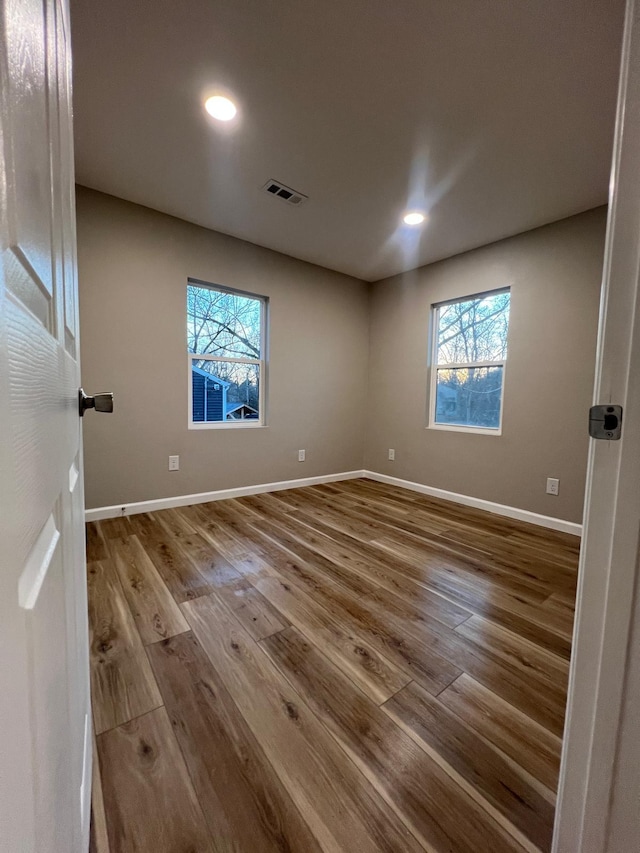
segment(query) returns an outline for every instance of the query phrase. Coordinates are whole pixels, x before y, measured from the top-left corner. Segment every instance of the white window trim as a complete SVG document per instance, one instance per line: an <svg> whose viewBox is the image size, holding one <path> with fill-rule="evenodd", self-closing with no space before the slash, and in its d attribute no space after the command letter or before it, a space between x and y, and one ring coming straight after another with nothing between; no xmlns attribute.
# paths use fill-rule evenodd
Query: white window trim
<svg viewBox="0 0 640 853"><path fill-rule="evenodd" d="M267 324L268 298L263 296L207 283L189 278L188 285L205 288L221 292L233 293L260 301L261 306L260 337L262 358L236 358L191 352L187 350L188 430L254 429L267 428L265 407L266 398L267 362L266 356L267 350ZM255 420L234 420L215 422L207 422L193 421L193 401L192 364L193 360L204 361L214 361L227 363L254 364L259 366L259 418Z"/></svg>
<svg viewBox="0 0 640 853"><path fill-rule="evenodd" d="M510 289L501 288L484 294L480 294L444 302L431 307L431 338L430 342L428 420L426 429L482 435L501 436L502 432L505 389L505 380L507 368L506 360L474 362L450 364L438 364L438 333L440 313L440 309L455 302L470 301L480 298L489 294L503 292ZM435 419L437 375L438 369L467 369L485 367L503 367L500 401L499 426L495 428L485 427L475 427L464 425L438 423Z"/></svg>

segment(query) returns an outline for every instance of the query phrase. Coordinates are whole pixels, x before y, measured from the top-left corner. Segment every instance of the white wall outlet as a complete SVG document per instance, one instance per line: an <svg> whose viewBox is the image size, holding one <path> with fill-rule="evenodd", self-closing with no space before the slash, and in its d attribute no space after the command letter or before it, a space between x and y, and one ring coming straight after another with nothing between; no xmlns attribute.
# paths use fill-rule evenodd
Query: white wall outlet
<svg viewBox="0 0 640 853"><path fill-rule="evenodd" d="M547 478L546 492L547 494L556 496L559 495L559 479L555 478Z"/></svg>
<svg viewBox="0 0 640 853"><path fill-rule="evenodd" d="M394 461L395 459L395 449L389 449L388 452L388 458L390 461Z"/></svg>
<svg viewBox="0 0 640 853"><path fill-rule="evenodd" d="M169 463L168 467L169 471L175 471L179 470L179 455L169 456Z"/></svg>
<svg viewBox="0 0 640 853"><path fill-rule="evenodd" d="M304 462L306 458L306 452L303 448L298 451L298 461L300 462Z"/></svg>

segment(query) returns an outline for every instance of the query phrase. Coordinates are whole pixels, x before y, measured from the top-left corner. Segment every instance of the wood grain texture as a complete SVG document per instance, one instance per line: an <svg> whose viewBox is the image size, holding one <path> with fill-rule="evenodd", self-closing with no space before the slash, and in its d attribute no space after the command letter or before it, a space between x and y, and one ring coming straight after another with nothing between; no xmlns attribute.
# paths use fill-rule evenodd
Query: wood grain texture
<svg viewBox="0 0 640 853"><path fill-rule="evenodd" d="M464 569L469 569L469 563L451 562L451 554L444 561L431 546L431 563L453 575L453 583L447 581L449 575L435 572L430 577L418 568L423 564L424 553L412 549L404 540L398 548L386 543L392 554L374 544L355 542L323 522L332 518L343 518L342 514L325 513L321 521L317 514L312 517L302 510L295 515L296 526L274 512L273 503L267 501L275 495L261 495L256 505L256 498L245 498L247 504L260 507L270 521L283 524L289 537L293 536L322 555L338 560L363 577L412 602L417 604L416 584L420 584L420 610L451 627L461 623L473 612L485 612L494 619L545 648L568 659L570 650L570 627L565 619L550 619L548 614L507 593L500 593L498 584L484 584L479 591L469 578L465 578ZM451 601L451 596L464 603L465 607L458 606ZM546 588L537 594L538 603L547 592ZM297 505L303 508L304 500L298 498Z"/></svg>
<svg viewBox="0 0 640 853"><path fill-rule="evenodd" d="M466 784L467 789L475 790L539 848L549 849L552 841L554 808L490 746L483 741L456 716L418 685L412 684L399 692L385 704L384 710L433 755L453 770Z"/></svg>
<svg viewBox="0 0 640 853"><path fill-rule="evenodd" d="M337 738L347 753L390 805L398 810L422 844L440 850L454 850L458 853L496 853L521 849L520 845L503 831L451 778L438 763L434 761L379 708L364 696L297 632L292 628L263 641L263 645L285 675Z"/></svg>
<svg viewBox="0 0 640 853"><path fill-rule="evenodd" d="M195 792L164 708L158 708L97 737L103 780L103 788L110 844L113 853L138 853L145 851L156 853L212 853L214 849Z"/></svg>
<svg viewBox="0 0 640 853"><path fill-rule="evenodd" d="M256 640L260 640L286 628L290 623L282 611L273 606L265 596L247 580L242 577L216 588L215 594L222 599L247 631Z"/></svg>
<svg viewBox="0 0 640 853"><path fill-rule="evenodd" d="M92 787L89 853L111 853L109 842L104 802L99 758L95 733L92 736L93 759L92 770Z"/></svg>
<svg viewBox="0 0 640 853"><path fill-rule="evenodd" d="M140 535L140 539L149 557L176 601L181 602L210 593L210 587L204 577L200 574L187 554L181 547L178 541L169 534L155 530Z"/></svg>
<svg viewBox="0 0 640 853"><path fill-rule="evenodd" d="M496 654L531 678L545 685L549 685L563 695L566 691L569 669L568 662L553 654L541 649L531 642L524 640L516 634L479 616L474 616L455 629L458 633L471 640L478 646Z"/></svg>
<svg viewBox="0 0 640 853"><path fill-rule="evenodd" d="M560 764L561 739L551 733L464 673L444 691L439 696L440 701L452 710L463 720L550 789L556 791Z"/></svg>
<svg viewBox="0 0 640 853"><path fill-rule="evenodd" d="M150 644L188 630L188 625L177 604L159 575L136 535L110 541L113 559L123 590L143 643Z"/></svg>
<svg viewBox="0 0 640 853"><path fill-rule="evenodd" d="M383 702L411 680L409 675L396 667L372 648L360 637L342 627L329 613L315 606L312 600L298 590L294 590L286 581L273 578L266 578L257 582L257 589L324 653L329 654L338 666L366 693L379 703Z"/></svg>
<svg viewBox="0 0 640 853"><path fill-rule="evenodd" d="M95 522L86 524L86 559L87 563L100 561L108 559L109 553L107 543L103 533Z"/></svg>
<svg viewBox="0 0 640 853"><path fill-rule="evenodd" d="M130 516L130 521L132 528L129 534L142 535L148 534L155 535L161 535L164 529L156 517L158 513L138 513Z"/></svg>
<svg viewBox="0 0 640 853"><path fill-rule="evenodd" d="M138 515L88 528L88 553L106 558L89 565L95 716L109 730L164 703L173 731L163 754L187 765L209 843L214 851L297 853L371 851L451 853L549 852L564 718L578 551L575 538L371 481L353 480ZM134 817L116 798L104 799L108 826L125 826ZM100 768L105 788L120 784L112 764ZM136 851L155 853L154 842L140 828ZM125 783L131 791L140 783L133 774Z"/></svg>
<svg viewBox="0 0 640 853"><path fill-rule="evenodd" d="M192 506L182 507L176 510L190 521L194 522L200 535L211 545L228 558L230 555L237 556L245 554L247 550L242 541L222 521L212 517L208 511L208 505L194 505Z"/></svg>
<svg viewBox="0 0 640 853"><path fill-rule="evenodd" d="M187 633L157 644L149 649L149 656L166 702L168 712L211 832L214 849L223 853L255 851L270 853L286 850L319 853L320 847L272 767L216 671L192 633Z"/></svg>
<svg viewBox="0 0 640 853"><path fill-rule="evenodd" d="M107 562L89 563L88 572L91 681L92 699L95 730L98 734L160 706L162 701L144 650L143 644L128 606L113 563Z"/></svg>
<svg viewBox="0 0 640 853"><path fill-rule="evenodd" d="M104 519L96 523L101 534L107 542L111 539L124 537L131 535L135 532L131 519L128 517L115 517L117 518Z"/></svg>
<svg viewBox="0 0 640 853"><path fill-rule="evenodd" d="M265 575L276 575L306 591L315 604L323 608L328 615L338 618L341 626L350 628L397 667L417 680L433 693L439 692L458 676L461 670L453 666L419 637L407 636L407 626L416 621L433 627L433 620L421 607L423 600L421 590L416 590L415 602L411 604L392 595L381 596L378 588L369 586L360 575L349 571L342 562L333 562L290 537L282 527L265 520L252 520L247 529L254 531L255 547L260 554L260 575L248 574L254 583ZM305 542L311 541L305 531ZM246 564L246 558L242 558L241 563Z"/></svg>
<svg viewBox="0 0 640 853"><path fill-rule="evenodd" d="M319 518L301 511L295 515L296 526L273 510L271 506L263 500L263 516L257 521L250 521L252 529L260 531L271 537L278 546L287 548L291 553L331 568L334 573L342 566L349 567L342 571L340 581L352 585L357 582L360 586L359 594L375 595L380 592L380 587L412 604L419 603L421 613L436 619L449 627L459 624L471 615L470 611L458 606L445 598L423 586L417 589L416 584L397 571L397 561L387 556L384 551L362 542L355 542L347 536L338 532ZM263 495L263 499L273 496Z"/></svg>
<svg viewBox="0 0 640 853"><path fill-rule="evenodd" d="M363 853L386 851L418 851L420 846L403 824L363 779L301 697L285 679L222 603L211 596L185 603L183 608L196 636L212 661L245 720L260 743L275 771L323 848L338 851L357 850Z"/></svg>
<svg viewBox="0 0 640 853"><path fill-rule="evenodd" d="M169 533L177 538L182 538L196 533L196 528L184 515L180 513L174 508L159 511L152 513L152 519L156 522Z"/></svg>
<svg viewBox="0 0 640 853"><path fill-rule="evenodd" d="M322 603L328 611L340 617L341 624L351 627L435 695L467 668L477 677L489 680L490 685L501 690L510 701L515 701L527 711L555 730L562 729L564 702L552 684L540 686L526 676L521 662L499 653L501 649L485 649L455 632L443 630L442 625L427 614L420 613L421 594L417 592L415 605L399 606L395 596L387 596L374 602L376 595L365 594L346 579L356 557L332 561L311 551L289 534L288 529L273 521L271 505L263 494L258 504L253 497L243 499L244 503L258 507L269 514L269 519L245 519L246 530L253 530L271 566L293 583L306 587L317 603ZM337 589L334 580L351 593L345 597L344 590ZM313 543L313 538L304 530L304 541ZM283 549L288 556L283 562L281 558ZM304 561L296 559L296 555L304 555ZM226 516L234 512L226 508ZM546 702L539 703L541 694Z"/></svg>
<svg viewBox="0 0 640 853"><path fill-rule="evenodd" d="M230 579L235 577L237 573L227 558L197 533L192 534L185 534L178 538L178 546L184 554L186 554L191 563L208 584L214 587L224 584Z"/></svg>

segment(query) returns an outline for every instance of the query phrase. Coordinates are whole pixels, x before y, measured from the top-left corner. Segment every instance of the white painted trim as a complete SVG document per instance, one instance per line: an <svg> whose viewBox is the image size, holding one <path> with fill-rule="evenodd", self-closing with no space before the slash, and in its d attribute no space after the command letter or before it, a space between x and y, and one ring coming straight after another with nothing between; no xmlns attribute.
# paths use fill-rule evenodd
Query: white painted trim
<svg viewBox="0 0 640 853"><path fill-rule="evenodd" d="M449 370L472 369L479 368L504 367L506 363L505 359L500 360L452 363L445 362L436 364L437 369L444 370Z"/></svg>
<svg viewBox="0 0 640 853"><path fill-rule="evenodd" d="M425 494L429 496L475 508L510 518L578 536L582 536L582 525L557 518L546 516L519 508L513 507L474 497L460 494L414 482L371 471L364 471L362 476L381 482Z"/></svg>
<svg viewBox="0 0 640 853"><path fill-rule="evenodd" d="M221 422L190 422L188 428L191 430L206 430L237 429L267 429L268 425L257 421L240 419Z"/></svg>
<svg viewBox="0 0 640 853"><path fill-rule="evenodd" d="M201 353L188 351L188 355L192 360L211 361L225 363L249 364L262 365L262 359L252 358L254 357L242 357L218 356L207 353ZM231 385L229 381L221 379L219 384L224 384Z"/></svg>
<svg viewBox="0 0 640 853"><path fill-rule="evenodd" d="M457 303L484 299L489 296L511 292L511 285L480 294L465 296L431 305L429 336L427 421L426 428L454 432L463 432L482 435L502 436L507 359L490 362L474 362L454 364L438 364L438 347L440 312L442 308ZM437 375L439 369L467 369L497 366L503 368L500 402L499 424L497 428L490 428L472 427L467 425L440 423L436 421L437 389Z"/></svg>
<svg viewBox="0 0 640 853"><path fill-rule="evenodd" d="M428 425L425 429L434 430L441 430L451 432L467 433L481 435L501 436L502 432L501 428L477 428L453 424L435 423L435 422Z"/></svg>
<svg viewBox="0 0 640 853"><path fill-rule="evenodd" d="M585 529L579 567L577 604L552 853L630 853L638 850L640 785L637 772L640 756L637 721L640 704L632 682L640 666L634 617L640 595L639 578L640 460L640 336L640 182L640 1L627 0L605 250L593 404L614 403L624 406L623 436L619 442L590 441L585 508Z"/></svg>
<svg viewBox="0 0 640 853"><path fill-rule="evenodd" d="M366 470L346 472L228 489L195 494L170 497L119 505L89 509L85 511L85 521L89 522L104 519L208 502L320 484L360 478L366 478L414 491L444 500L469 506L503 516L579 536L582 534L582 525L481 499Z"/></svg>
<svg viewBox="0 0 640 853"><path fill-rule="evenodd" d="M188 429L225 429L267 427L266 413L268 370L269 336L269 297L219 285L188 278L187 287L194 287L208 289L213 291L234 294L260 302L260 345L261 357L257 359L253 358L237 358L187 352L188 376L187 380L188 394ZM257 365L259 369L259 383L258 420L247 423L241 420L226 420L226 387L224 392L223 409L224 422L194 422L192 418L193 414L192 381L192 363L194 359Z"/></svg>
<svg viewBox="0 0 640 853"><path fill-rule="evenodd" d="M85 521L89 522L126 515L131 515L182 506L234 498L251 495L358 478L368 476L367 472L358 470L352 471L284 481L241 487L194 494L177 496L85 510Z"/></svg>
<svg viewBox="0 0 640 853"><path fill-rule="evenodd" d="M60 533L56 525L53 514L51 514L38 536L26 561L18 580L18 601L20 606L26 610L34 609L60 539Z"/></svg>
<svg viewBox="0 0 640 853"><path fill-rule="evenodd" d="M93 760L93 730L91 714L86 712L85 717L83 748L82 777L80 791L81 832L83 841L89 839L90 831L91 805L92 780Z"/></svg>
<svg viewBox="0 0 640 853"><path fill-rule="evenodd" d="M188 352L187 357L188 420L188 430L206 430L248 428L263 428L267 426L264 415L265 395L264 379L266 375L266 360L220 358L207 355ZM259 368L259 418L255 420L229 420L206 422L193 422L193 394L192 365L195 360L230 362L245 364L256 364ZM225 380L220 381L224 385L223 392L223 401L222 406L223 412L226 416L227 384Z"/></svg>

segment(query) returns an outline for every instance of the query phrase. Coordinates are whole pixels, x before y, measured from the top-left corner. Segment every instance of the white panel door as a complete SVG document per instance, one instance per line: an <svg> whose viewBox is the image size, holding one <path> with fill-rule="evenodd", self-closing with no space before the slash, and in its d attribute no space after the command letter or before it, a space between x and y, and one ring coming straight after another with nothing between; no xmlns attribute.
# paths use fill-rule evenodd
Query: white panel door
<svg viewBox="0 0 640 853"><path fill-rule="evenodd" d="M618 441L591 440L578 596L566 722L553 853L636 853L640 848L640 733L637 726L640 719L640 624L636 621L640 612L640 0L627 0L603 281L594 404L621 404L624 408L622 438Z"/></svg>
<svg viewBox="0 0 640 853"><path fill-rule="evenodd" d="M78 401L79 377L69 18L65 0L2 0L0 7L0 637L0 850L7 853L68 853L87 850L90 807L91 740L86 593L84 562L82 450Z"/></svg>

